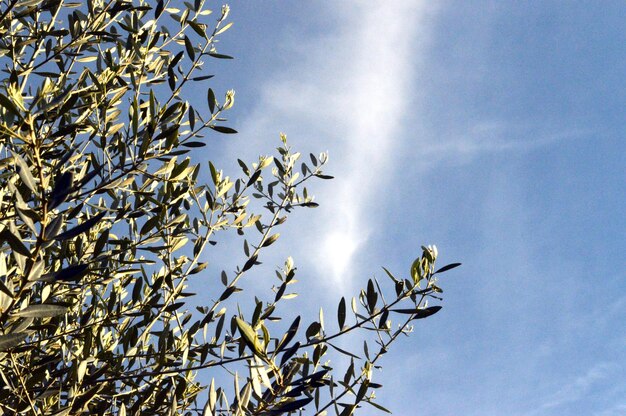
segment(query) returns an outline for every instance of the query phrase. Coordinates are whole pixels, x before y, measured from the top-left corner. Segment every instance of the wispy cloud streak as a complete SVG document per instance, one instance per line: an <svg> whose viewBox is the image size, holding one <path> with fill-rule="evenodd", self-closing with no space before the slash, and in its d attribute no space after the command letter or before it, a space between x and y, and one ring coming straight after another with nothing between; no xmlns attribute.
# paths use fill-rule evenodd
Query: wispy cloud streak
<svg viewBox="0 0 626 416"><path fill-rule="evenodd" d="M619 379L619 375L624 372L622 366L614 362L599 362L582 374L570 382L566 383L558 390L546 396L540 406L525 414L527 416L531 416L547 414L551 414L558 409L588 397L592 390L598 388L605 388L607 380ZM596 413L596 415L613 415L619 409L624 407L623 403L618 404Z"/></svg>
<svg viewBox="0 0 626 416"><path fill-rule="evenodd" d="M280 72L265 84L257 109L246 122L247 130L275 135L269 128L279 126L292 138L312 141L311 149L329 149L332 163L329 169L337 178L319 197L323 204L318 220L307 229L314 227L321 241L306 257L321 270L331 273L329 283L343 291L350 288L351 276L350 265L355 252L368 238L375 226L368 212L385 180L385 172L393 162L392 152L400 139L401 125L409 108L413 67L419 60L426 31L422 19L432 11L420 2L396 2L392 5L354 2L346 2L338 6L329 2L323 10L333 10L334 29L318 38L292 39L293 62L299 62Z"/></svg>
<svg viewBox="0 0 626 416"><path fill-rule="evenodd" d="M479 122L458 132L449 132L440 136L435 140L429 141L427 146L422 146L420 153L423 169L427 170L447 162L464 162L473 161L482 156L492 154L518 152L530 152L537 149L559 145L565 145L591 137L594 131L589 129L566 129L555 132L547 132L542 129L535 131L529 130L528 126L517 126L512 123L498 122Z"/></svg>

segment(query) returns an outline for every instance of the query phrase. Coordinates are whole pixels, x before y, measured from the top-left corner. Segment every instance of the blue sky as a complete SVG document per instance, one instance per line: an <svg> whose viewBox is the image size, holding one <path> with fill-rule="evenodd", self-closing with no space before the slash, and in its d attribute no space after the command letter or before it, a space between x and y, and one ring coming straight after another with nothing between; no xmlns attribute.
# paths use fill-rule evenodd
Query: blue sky
<svg viewBox="0 0 626 416"><path fill-rule="evenodd" d="M275 265L291 254L300 266L301 295L298 306L314 313L321 304L333 311L340 296L354 294L373 274L382 278L381 265L403 275L423 244L437 244L442 264L459 260L464 266L442 277L445 298L442 312L417 324L414 336L400 341L374 377L386 387L378 394L379 401L397 414L546 416L555 415L626 415L626 368L625 195L626 10L621 2L433 2L416 0L387 2L230 2L234 27L223 35L219 50L237 57L234 61L214 63L219 88L237 90L236 106L230 113L230 124L241 133L235 137L217 137L210 159L235 173L235 157L251 160L276 148L279 131L286 133L297 150L330 153L329 172L337 178L311 186L321 207L295 214L281 231L283 236L264 260Z"/></svg>

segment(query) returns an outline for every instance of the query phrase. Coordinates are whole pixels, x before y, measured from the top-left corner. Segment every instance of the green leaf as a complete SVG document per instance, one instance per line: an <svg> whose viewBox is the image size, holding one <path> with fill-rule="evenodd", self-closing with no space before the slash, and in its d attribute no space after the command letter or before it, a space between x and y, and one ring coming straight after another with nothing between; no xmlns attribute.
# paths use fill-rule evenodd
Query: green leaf
<svg viewBox="0 0 626 416"><path fill-rule="evenodd" d="M205 30L202 25L194 21L187 21L187 22L190 26L197 34L206 39L207 39L206 31Z"/></svg>
<svg viewBox="0 0 626 416"><path fill-rule="evenodd" d="M321 329L321 324L318 322L314 322L309 325L309 326L305 332L306 338L309 339L314 337L320 333Z"/></svg>
<svg viewBox="0 0 626 416"><path fill-rule="evenodd" d="M103 211L84 222L69 230L57 235L55 239L60 241L75 237L89 230L90 229L103 218L106 213Z"/></svg>
<svg viewBox="0 0 626 416"><path fill-rule="evenodd" d="M373 281L369 278L368 282L366 294L367 303L370 311L373 312L375 308L378 298L378 294L375 289L374 286Z"/></svg>
<svg viewBox="0 0 626 416"><path fill-rule="evenodd" d="M434 272L433 275L435 274L442 273L455 268L462 265L460 264L462 263L452 263L442 267Z"/></svg>
<svg viewBox="0 0 626 416"><path fill-rule="evenodd" d="M250 269L255 264L257 259L257 255L253 255L247 260L243 267L242 272L244 272Z"/></svg>
<svg viewBox="0 0 626 416"><path fill-rule="evenodd" d="M391 280L394 282L398 282L398 278L397 280L390 271L384 267L383 268L383 269Z"/></svg>
<svg viewBox="0 0 626 416"><path fill-rule="evenodd" d="M207 94L207 99L210 112L213 114L215 110L216 100L215 95L212 89L210 88L209 87Z"/></svg>
<svg viewBox="0 0 626 416"><path fill-rule="evenodd" d="M182 146L192 148L196 148L205 147L207 143L195 141L189 141L187 142L182 143Z"/></svg>
<svg viewBox="0 0 626 416"><path fill-rule="evenodd" d="M23 202L20 197L18 192L16 195L15 207L18 215L20 218L28 227L35 235L37 232L33 219L38 221L39 217L37 213L33 210L28 207L28 205Z"/></svg>
<svg viewBox="0 0 626 416"><path fill-rule="evenodd" d="M366 404L367 403L376 408L387 413L391 414L392 412L384 407L378 404L371 400L366 400ZM371 388L373 383L371 383L370 386Z"/></svg>
<svg viewBox="0 0 626 416"><path fill-rule="evenodd" d="M22 317L43 318L59 316L64 314L68 311L68 307L54 304L36 304L34 305L30 305L23 309L14 313L14 316Z"/></svg>
<svg viewBox="0 0 626 416"><path fill-rule="evenodd" d="M148 219L144 224L140 230L140 235L145 235L149 233L158 223L160 219L159 216L155 215Z"/></svg>
<svg viewBox="0 0 626 416"><path fill-rule="evenodd" d="M50 78L58 78L62 75L61 74L52 72L42 71L34 71L33 73L40 76Z"/></svg>
<svg viewBox="0 0 626 416"><path fill-rule="evenodd" d="M280 366L282 367L286 363L297 353L301 346L300 342L296 342L290 347L286 349L281 358Z"/></svg>
<svg viewBox="0 0 626 416"><path fill-rule="evenodd" d="M234 293L238 291L238 288L232 286L227 288L226 288L220 297L220 301L223 301L227 299Z"/></svg>
<svg viewBox="0 0 626 416"><path fill-rule="evenodd" d="M109 238L109 230L106 230L101 233L96 242L94 248L94 256L98 256L102 251Z"/></svg>
<svg viewBox="0 0 626 416"><path fill-rule="evenodd" d="M327 180L334 179L334 176L321 174L316 174L315 176L321 179Z"/></svg>
<svg viewBox="0 0 626 416"><path fill-rule="evenodd" d="M0 292L4 293L7 296L11 299L15 296L14 295L12 291L8 288L2 280L0 280ZM4 297L0 295L0 299L2 299Z"/></svg>
<svg viewBox="0 0 626 416"><path fill-rule="evenodd" d="M48 205L48 209L52 209L56 207L62 203L66 200L68 195L71 191L73 179L73 175L71 171L65 171L56 179L54 188L51 193Z"/></svg>
<svg viewBox="0 0 626 416"><path fill-rule="evenodd" d="M342 405L344 409L338 416L350 416L354 415L354 412L358 405L354 404L338 403L341 407Z"/></svg>
<svg viewBox="0 0 626 416"><path fill-rule="evenodd" d="M178 102L176 102L168 107L164 112L161 117L162 120L167 120L171 118L172 116L176 115L182 106L182 103ZM156 141L158 139L158 135L157 137Z"/></svg>
<svg viewBox="0 0 626 416"><path fill-rule="evenodd" d="M32 192L36 192L36 182L33 176L28 165L22 157L16 153L12 153L17 166L17 170L20 177L24 183Z"/></svg>
<svg viewBox="0 0 626 416"><path fill-rule="evenodd" d="M387 328L387 321L389 313L389 309L385 309L380 316L379 321L378 329L383 329Z"/></svg>
<svg viewBox="0 0 626 416"><path fill-rule="evenodd" d="M339 304L338 309L337 315L338 323L340 331L343 329L345 323L346 315L346 302L344 297L343 296Z"/></svg>
<svg viewBox="0 0 626 416"><path fill-rule="evenodd" d="M295 336L298 330L301 317L297 316L294 320L278 345L275 352L278 352L285 348L288 344Z"/></svg>
<svg viewBox="0 0 626 416"><path fill-rule="evenodd" d="M14 333L22 332L30 327L34 321L34 318L28 317L26 318L20 318L16 324L11 328L11 332Z"/></svg>
<svg viewBox="0 0 626 416"><path fill-rule="evenodd" d="M0 351L7 351L19 345L29 334L26 332L19 332L17 333L8 334L4 335L0 335Z"/></svg>
<svg viewBox="0 0 626 416"><path fill-rule="evenodd" d="M209 55L215 58L220 59L233 59L233 57L228 55L220 54L218 53L210 52Z"/></svg>
<svg viewBox="0 0 626 416"><path fill-rule="evenodd" d="M282 415L286 413L295 411L304 407L310 403L313 399L313 397L308 397L296 400L282 404L280 404L276 407L270 410L270 415Z"/></svg>
<svg viewBox="0 0 626 416"><path fill-rule="evenodd" d="M185 54L181 51L182 52L177 53L170 63L169 66L171 68L175 67L180 61L184 55Z"/></svg>
<svg viewBox="0 0 626 416"><path fill-rule="evenodd" d="M239 317L236 317L236 324L247 346L257 355L263 357L264 353L258 337L256 333L250 325Z"/></svg>
<svg viewBox="0 0 626 416"><path fill-rule="evenodd" d="M440 306L432 306L434 307L420 308L396 309L392 309L392 311L397 313L404 314L414 314L413 319L421 319L426 318L436 313L443 308Z"/></svg>
<svg viewBox="0 0 626 416"><path fill-rule="evenodd" d="M0 234L0 240L6 241L13 250L18 253L29 258L31 254L28 248L24 245L20 239L16 236L6 227Z"/></svg>
<svg viewBox="0 0 626 416"><path fill-rule="evenodd" d="M203 262L205 263L200 263L189 272L190 275L198 273L205 269L208 265L208 262Z"/></svg>
<svg viewBox="0 0 626 416"><path fill-rule="evenodd" d="M19 118L22 118L20 111L10 99L4 95L0 93L0 106L1 106L5 108Z"/></svg>
<svg viewBox="0 0 626 416"><path fill-rule="evenodd" d="M215 34L216 36L221 34L228 30L233 24L233 22L230 22L218 30Z"/></svg>
<svg viewBox="0 0 626 416"><path fill-rule="evenodd" d="M167 306L164 310L166 312L173 312L181 307L185 305L185 302L177 302Z"/></svg>
<svg viewBox="0 0 626 416"><path fill-rule="evenodd" d="M255 171L249 179L246 185L248 187L255 183L261 175L262 171L260 169L256 171ZM245 164L241 167L243 168L244 166L246 169Z"/></svg>
<svg viewBox="0 0 626 416"><path fill-rule="evenodd" d="M38 281L41 276L43 272L45 267L45 262L42 260L38 260L40 261L35 262L31 268L28 278L29 281Z"/></svg>
<svg viewBox="0 0 626 416"><path fill-rule="evenodd" d="M19 3L19 7L28 7L37 5L43 2L43 0L24 0Z"/></svg>
<svg viewBox="0 0 626 416"><path fill-rule="evenodd" d="M157 4L154 10L154 16L157 20L162 13L164 9L164 0L158 0Z"/></svg>
<svg viewBox="0 0 626 416"><path fill-rule="evenodd" d="M189 123L191 130L194 130L195 128L196 114L194 107L191 105L189 105L188 112L188 117Z"/></svg>
<svg viewBox="0 0 626 416"><path fill-rule="evenodd" d="M176 88L176 77L173 69L172 66L169 66L167 71L168 75L168 84L171 90L174 91Z"/></svg>
<svg viewBox="0 0 626 416"><path fill-rule="evenodd" d="M184 36L184 41L187 54L192 61L196 60L195 59L195 51L190 39L186 36Z"/></svg>
<svg viewBox="0 0 626 416"><path fill-rule="evenodd" d="M343 354L351 357L360 360L360 357L348 351L334 345L329 342L327 342L327 345L331 346L334 349Z"/></svg>
<svg viewBox="0 0 626 416"><path fill-rule="evenodd" d="M241 159L237 159L237 161L239 165L242 169L242 170L246 175L250 175L250 172L248 167Z"/></svg>
<svg viewBox="0 0 626 416"><path fill-rule="evenodd" d="M96 61L98 58L98 56L94 55L89 55L91 56L87 56L79 58L76 59L77 62L86 63Z"/></svg>
<svg viewBox="0 0 626 416"><path fill-rule="evenodd" d="M206 75L202 76L199 76L191 78L192 81L200 81L209 79L214 77L214 75Z"/></svg>
<svg viewBox="0 0 626 416"><path fill-rule="evenodd" d="M263 242L262 247L267 247L274 243L279 237L281 235L278 233L275 234L269 237Z"/></svg>
<svg viewBox="0 0 626 416"><path fill-rule="evenodd" d="M237 133L237 130L233 129L229 128L231 127L221 126L208 126L212 129L220 133L229 134Z"/></svg>
<svg viewBox="0 0 626 416"><path fill-rule="evenodd" d="M50 221L45 229L44 240L49 241L58 233L62 226L64 221L64 217L63 213L61 213Z"/></svg>
<svg viewBox="0 0 626 416"><path fill-rule="evenodd" d="M42 276L41 280L50 281L76 281L82 278L87 273L89 268L88 264L76 264L78 265L73 265L55 272L46 274L47 275Z"/></svg>
<svg viewBox="0 0 626 416"><path fill-rule="evenodd" d="M414 283L417 284L424 277L420 275L420 268L421 258L417 257L413 262L411 266L410 273Z"/></svg>
<svg viewBox="0 0 626 416"><path fill-rule="evenodd" d="M139 104L136 98L134 98L132 104L130 108L132 127L132 132L133 136L137 136L138 131L139 127Z"/></svg>

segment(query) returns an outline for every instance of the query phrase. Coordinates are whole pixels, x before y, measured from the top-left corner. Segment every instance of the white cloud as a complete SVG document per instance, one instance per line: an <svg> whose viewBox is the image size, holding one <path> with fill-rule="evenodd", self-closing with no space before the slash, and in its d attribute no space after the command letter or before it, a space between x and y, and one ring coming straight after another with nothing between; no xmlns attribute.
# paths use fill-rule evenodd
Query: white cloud
<svg viewBox="0 0 626 416"><path fill-rule="evenodd" d="M543 404L526 415L531 415L542 414L549 409L554 409L569 403L575 402L589 395L590 390L608 379L614 379L620 371L620 366L614 363L605 362L601 362L588 369L585 373L574 380L563 385L560 389L546 397Z"/></svg>
<svg viewBox="0 0 626 416"><path fill-rule="evenodd" d="M477 123L459 133L453 132L446 136L440 136L436 142L422 148L421 154L425 162L423 168L428 169L441 164L443 162L470 162L483 155L488 154L508 152L527 152L548 146L562 145L572 141L579 140L591 134L591 130L567 129L554 133L542 131L529 131L528 127L511 125L511 123L482 121Z"/></svg>
<svg viewBox="0 0 626 416"><path fill-rule="evenodd" d="M259 138L246 139L247 146L257 149L267 149L267 137L275 137L278 129L285 131L300 151L303 140L311 151L329 150L332 162L327 170L337 177L317 198L322 204L315 224L308 223L303 232L313 228L321 241L302 258L310 259L319 271L330 271L330 284L341 291L349 291L352 273L350 267L354 254L376 228L375 221L368 208L374 204L394 160L392 154L400 138L401 125L409 110L414 65L419 61L427 31L424 19L432 11L426 2L406 1L393 3L329 2L319 10L331 14L326 18L333 22L332 29L321 36L291 39L286 60L291 65L278 71L261 89L262 93L256 109L243 124L242 132L253 132Z"/></svg>
<svg viewBox="0 0 626 416"><path fill-rule="evenodd" d="M623 416L626 412L626 403L621 403L613 406L607 409L594 413L594 416Z"/></svg>

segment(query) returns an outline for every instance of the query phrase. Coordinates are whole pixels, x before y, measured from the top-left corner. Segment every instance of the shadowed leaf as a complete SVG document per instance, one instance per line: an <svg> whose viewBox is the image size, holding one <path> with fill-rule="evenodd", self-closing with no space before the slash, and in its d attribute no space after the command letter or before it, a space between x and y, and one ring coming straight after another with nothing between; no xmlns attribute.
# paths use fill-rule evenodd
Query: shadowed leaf
<svg viewBox="0 0 626 416"><path fill-rule="evenodd" d="M449 270L453 269L459 266L461 266L461 263L452 263L442 267L434 272L433 274L436 274L448 271Z"/></svg>
<svg viewBox="0 0 626 416"><path fill-rule="evenodd" d="M20 239L16 236L6 227L0 234L0 240L3 240L7 242L11 248L20 254L25 256L30 257L31 254L28 248L24 245Z"/></svg>
<svg viewBox="0 0 626 416"><path fill-rule="evenodd" d="M57 240L64 240L75 237L89 230L103 218L107 214L104 211L97 214L84 222L69 230L59 234L54 237Z"/></svg>
<svg viewBox="0 0 626 416"><path fill-rule="evenodd" d="M0 335L0 351L7 351L19 345L30 333L24 332L14 333L10 334Z"/></svg>
<svg viewBox="0 0 626 416"><path fill-rule="evenodd" d="M229 127L216 125L211 125L210 128L218 132L226 134L233 134L238 132L236 130Z"/></svg>
<svg viewBox="0 0 626 416"><path fill-rule="evenodd" d="M73 178L73 174L69 171L65 171L56 181L55 186L53 190L50 195L50 198L48 206L49 209L53 209L65 201L71 189Z"/></svg>
<svg viewBox="0 0 626 416"><path fill-rule="evenodd" d="M422 319L430 316L438 312L443 307L439 306L431 306L433 307L421 308L395 309L392 309L392 311L397 313L404 314L411 314L415 315L413 319Z"/></svg>
<svg viewBox="0 0 626 416"><path fill-rule="evenodd" d="M299 409L304 407L314 399L311 397L295 400L278 406L270 411L270 414L275 415L281 415L288 412L292 412Z"/></svg>

